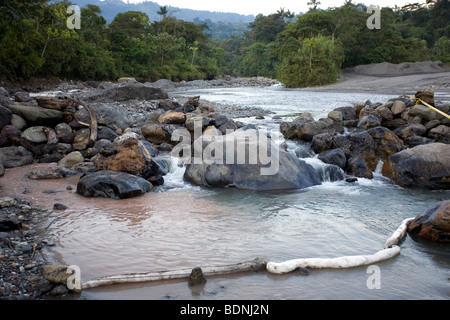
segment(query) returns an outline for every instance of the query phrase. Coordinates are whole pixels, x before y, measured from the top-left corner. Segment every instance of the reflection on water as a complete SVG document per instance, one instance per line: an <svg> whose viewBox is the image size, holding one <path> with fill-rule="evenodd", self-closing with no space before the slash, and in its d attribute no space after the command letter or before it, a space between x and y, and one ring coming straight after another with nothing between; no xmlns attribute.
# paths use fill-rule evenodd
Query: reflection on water
<svg viewBox="0 0 450 320"><path fill-rule="evenodd" d="M404 219L414 217L436 202L449 199L450 191L431 191L404 189L394 185L376 172L374 180L360 179L354 183L324 181L322 185L296 191L280 192L256 192L231 189L207 189L191 186L183 181L184 168L173 165L164 185L141 197L123 200L84 198L75 193L78 177L58 180L33 181L26 178L26 174L37 166L9 169L0 181L3 190L1 195L18 195L48 210L45 216L40 217L39 228L45 241L56 244L49 253L61 263L80 266L83 281L97 277L127 273L158 271L204 266L232 264L260 258L278 262L298 258L331 258L350 255L372 254L382 249L385 241ZM83 294L86 299L374 299L448 299L450 295L449 277L450 257L449 245L437 245L408 236L402 244L402 251L398 257L380 264L382 290L369 290L365 284L368 278L367 267L347 270L313 270L310 276L305 277L295 273L281 276L260 272L209 278L206 287L194 293L185 281L167 281L134 285L123 285L86 290ZM54 203L62 203L69 208L64 211L52 210Z"/></svg>

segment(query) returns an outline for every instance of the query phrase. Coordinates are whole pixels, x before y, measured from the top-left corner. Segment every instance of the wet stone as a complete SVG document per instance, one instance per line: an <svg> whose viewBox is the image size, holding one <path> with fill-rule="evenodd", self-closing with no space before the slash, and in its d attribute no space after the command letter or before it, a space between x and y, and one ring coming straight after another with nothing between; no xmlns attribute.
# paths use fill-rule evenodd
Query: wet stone
<svg viewBox="0 0 450 320"><path fill-rule="evenodd" d="M204 276L201 268L196 268L192 270L192 271L189 278L189 286L195 286L199 285L204 284L208 281L206 279Z"/></svg>

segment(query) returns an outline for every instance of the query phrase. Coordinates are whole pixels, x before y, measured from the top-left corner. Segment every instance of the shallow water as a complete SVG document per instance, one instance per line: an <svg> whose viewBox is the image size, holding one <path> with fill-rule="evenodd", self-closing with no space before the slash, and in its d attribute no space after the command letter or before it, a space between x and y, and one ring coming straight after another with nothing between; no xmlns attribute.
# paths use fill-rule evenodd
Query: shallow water
<svg viewBox="0 0 450 320"><path fill-rule="evenodd" d="M276 262L302 258L330 258L353 255L372 254L382 249L385 242L405 218L413 218L435 203L450 198L450 191L433 191L405 189L396 186L376 172L374 180L360 179L355 183L325 181L322 185L302 190L285 192L254 192L231 189L207 189L191 186L183 181L183 168L174 166L164 185L141 197L128 200L90 199L75 194L78 177L60 180L38 181L29 180L24 176L32 167L8 169L6 175L0 179L4 194L17 194L49 210L39 221L42 237L54 246L49 248L49 254L56 262L80 266L82 282L98 277L128 273L172 270L201 266L226 265L261 258ZM141 284L121 285L85 290L82 296L87 299L150 299L154 300L177 299L211 300L284 299L450 299L450 247L407 236L402 244L400 256L379 264L381 272L381 289L372 290L367 287L368 278L367 267L344 270L313 270L308 277L295 272L287 275L274 275L263 272L211 277L203 288L190 288L186 281L175 280ZM348 95L333 94L337 103L324 105L328 96L310 92L311 98L305 98L301 91L289 91L289 95L278 89L217 89L187 92L187 96L199 92L203 99L223 103L266 106L280 113L309 111L317 118L337 107L368 100L375 102L387 100L388 96ZM64 211L52 211L53 203L62 203L69 208ZM296 102L310 103L315 95L315 105L323 105L317 110ZM262 125L274 127L276 123L267 118ZM275 99L279 101L278 107L269 104ZM313 157L307 161L320 166ZM290 148L303 147L290 142Z"/></svg>

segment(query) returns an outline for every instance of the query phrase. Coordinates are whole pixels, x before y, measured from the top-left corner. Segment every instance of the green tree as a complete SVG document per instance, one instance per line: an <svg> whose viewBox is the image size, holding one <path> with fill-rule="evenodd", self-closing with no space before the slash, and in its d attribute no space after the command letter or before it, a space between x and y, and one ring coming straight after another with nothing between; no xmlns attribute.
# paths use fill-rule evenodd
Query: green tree
<svg viewBox="0 0 450 320"><path fill-rule="evenodd" d="M291 88L322 85L336 82L340 74L343 57L343 51L340 41L332 41L329 37L319 36L314 38L300 39L298 45L299 49L289 54L285 53L280 66L278 78L286 87Z"/></svg>

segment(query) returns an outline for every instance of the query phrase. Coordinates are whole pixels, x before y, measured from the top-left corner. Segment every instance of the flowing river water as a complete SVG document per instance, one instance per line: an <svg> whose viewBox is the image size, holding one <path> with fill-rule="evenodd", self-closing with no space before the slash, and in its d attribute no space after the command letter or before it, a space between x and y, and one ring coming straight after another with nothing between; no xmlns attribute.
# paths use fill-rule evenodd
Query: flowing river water
<svg viewBox="0 0 450 320"><path fill-rule="evenodd" d="M450 199L450 191L432 191L402 188L393 184L377 171L373 180L361 179L354 183L324 180L322 185L295 191L273 192L256 192L231 189L207 189L193 186L183 181L184 169L173 165L164 185L141 197L127 200L117 200L85 198L75 193L78 177L56 180L31 181L24 176L35 166L7 170L6 175L0 179L4 194L16 194L49 211L38 220L42 239L51 244L46 255L56 263L80 266L82 282L102 276L233 264L260 258L276 262L302 258L331 258L375 253L383 248L385 242L406 218L413 218L437 202ZM368 284L370 274L367 267L338 270L312 270L308 277L296 272L285 275L276 275L263 272L211 277L203 287L189 287L186 280L174 280L149 283L120 285L84 290L82 296L87 299L212 300L226 300L369 299L434 299L445 300L450 298L450 250L448 245L431 243L408 235L402 243L400 255L377 265L380 269L380 289L372 289ZM203 100L224 104L263 108L275 112L264 120L239 119L244 122L253 123L276 130L277 124L272 115L288 115L301 112L310 112L317 120L335 108L367 101L384 102L395 96L360 93L338 93L301 90L285 90L279 87L265 88L201 89L171 93L173 97L200 95ZM52 210L54 203L62 203L69 208L64 211ZM289 147L294 150L308 147L298 143L289 142ZM306 160L317 168L324 165L313 157ZM442 94L442 99L448 99L448 95Z"/></svg>

